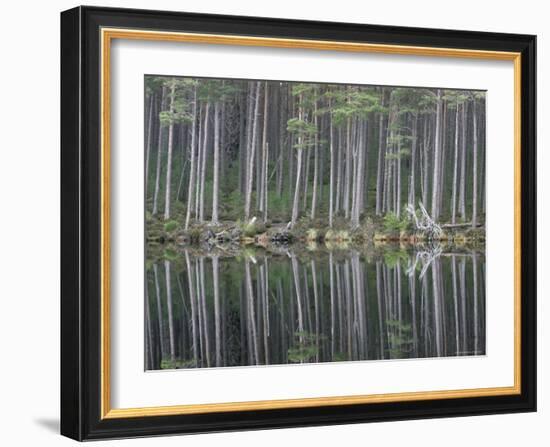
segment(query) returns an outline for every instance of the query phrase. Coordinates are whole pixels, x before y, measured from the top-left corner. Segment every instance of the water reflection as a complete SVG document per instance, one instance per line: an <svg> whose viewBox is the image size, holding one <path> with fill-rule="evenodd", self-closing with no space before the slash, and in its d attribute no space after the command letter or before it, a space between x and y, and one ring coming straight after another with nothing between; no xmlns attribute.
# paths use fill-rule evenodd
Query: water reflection
<svg viewBox="0 0 550 447"><path fill-rule="evenodd" d="M215 367L432 357L478 355L485 354L485 258L483 253L473 251L445 252L438 248L425 251L408 251L396 248L368 254L360 250L283 250L279 253L242 250L238 253L183 251L171 255L169 259L148 262L145 319L145 369Z"/></svg>

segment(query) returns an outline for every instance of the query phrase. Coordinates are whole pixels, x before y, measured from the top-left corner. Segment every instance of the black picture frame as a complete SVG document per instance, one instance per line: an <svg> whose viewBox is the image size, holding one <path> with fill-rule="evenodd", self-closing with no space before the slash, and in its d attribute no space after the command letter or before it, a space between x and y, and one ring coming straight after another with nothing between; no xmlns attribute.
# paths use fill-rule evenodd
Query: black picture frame
<svg viewBox="0 0 550 447"><path fill-rule="evenodd" d="M525 35L324 22L91 7L78 7L61 13L61 346L61 434L77 440L81 440L306 426L536 411L536 114L536 36ZM378 403L163 416L153 416L106 419L101 417L101 254L100 249L101 223L100 142L101 128L100 54L101 50L100 31L103 27L192 32L216 34L350 42L511 52L521 53L521 357L521 393L513 395Z"/></svg>

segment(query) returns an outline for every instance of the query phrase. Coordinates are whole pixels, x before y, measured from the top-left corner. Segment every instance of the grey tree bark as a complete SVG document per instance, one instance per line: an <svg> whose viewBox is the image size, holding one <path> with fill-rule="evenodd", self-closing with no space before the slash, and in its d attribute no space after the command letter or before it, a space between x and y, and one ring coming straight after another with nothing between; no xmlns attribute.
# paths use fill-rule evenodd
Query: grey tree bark
<svg viewBox="0 0 550 447"><path fill-rule="evenodd" d="M478 164L478 146L477 123L477 114L476 99L474 96L473 101L473 137L472 158L473 180L472 203L472 228L476 229L477 223L477 212L478 190L477 166Z"/></svg>
<svg viewBox="0 0 550 447"><path fill-rule="evenodd" d="M329 127L330 126L329 132L330 134L329 138L330 140L330 173L329 196L329 227L333 227L333 219L334 197L334 183L335 159L334 136L334 128L331 115ZM331 106L331 102L329 100L329 110Z"/></svg>
<svg viewBox="0 0 550 447"><path fill-rule="evenodd" d="M368 152L368 145L365 136L364 127L361 122L360 125L357 153L357 163L355 180L354 205L352 212L351 224L352 228L356 228L359 226L363 183L365 178L364 167L364 160Z"/></svg>
<svg viewBox="0 0 550 447"><path fill-rule="evenodd" d="M344 188L343 209L345 218L349 220L350 208L350 196L352 175L351 170L351 119L348 118L347 122L346 133L346 144L345 163Z"/></svg>
<svg viewBox="0 0 550 447"><path fill-rule="evenodd" d="M442 105L441 102L441 91L438 88L436 98L436 115L434 143L434 167L433 172L432 195L432 202L431 215L433 219L437 221L439 217L439 209L438 205L440 190L440 173L441 143L440 133Z"/></svg>
<svg viewBox="0 0 550 447"><path fill-rule="evenodd" d="M149 107L147 131L146 146L146 152L145 175L145 191L148 192L149 167L150 154L151 150L152 141L153 125L153 115L154 105L156 98L155 94L151 94L149 102L150 102Z"/></svg>
<svg viewBox="0 0 550 447"><path fill-rule="evenodd" d="M457 189L458 167L458 161L459 137L458 139L459 131L459 104L457 100L456 109L455 134L454 145L453 170L453 182L452 186L451 209L451 221L454 225L456 222L456 209Z"/></svg>
<svg viewBox="0 0 550 447"><path fill-rule="evenodd" d="M262 144L262 170L261 181L262 187L261 196L262 198L260 211L263 211L263 220L267 221L268 203L268 166L269 158L267 137L268 131L268 118L269 96L268 84L266 81L264 87L264 112L263 121Z"/></svg>
<svg viewBox="0 0 550 447"><path fill-rule="evenodd" d="M383 184L384 165L385 159L385 153L386 149L384 146L384 128L385 112L379 112L378 148L377 169L376 192L376 210L375 212L377 216L381 215L383 210L382 206ZM385 107L385 91L383 91L381 98L381 108Z"/></svg>
<svg viewBox="0 0 550 447"><path fill-rule="evenodd" d="M212 209L212 216L211 220L213 224L218 224L218 209L219 191L220 147L220 118L219 120L220 106L219 101L216 101L214 107L214 149L213 172L213 186Z"/></svg>
<svg viewBox="0 0 550 447"><path fill-rule="evenodd" d="M296 182L295 186L293 204L291 222L291 226L295 225L297 221L299 209L300 186L301 182L302 166L302 154L303 150L302 146L303 140L301 133L300 132L298 139L297 160ZM303 100L302 95L300 95L299 112L298 111L299 120L303 120L304 116L302 107Z"/></svg>
<svg viewBox="0 0 550 447"><path fill-rule="evenodd" d="M318 149L318 128L317 105L317 101L315 98L314 107L314 122L315 128L313 156L314 156L314 165L313 186L311 204L311 213L310 215L312 220L315 219L316 213L317 198L318 182L318 166L319 162Z"/></svg>
<svg viewBox="0 0 550 447"><path fill-rule="evenodd" d="M155 186L153 198L153 205L152 214L155 215L158 213L158 197L160 189L161 159L162 161L162 148L164 128L161 123L159 126L158 144L156 166ZM166 87L163 85L161 93L161 102L160 111L164 111L163 110L165 106Z"/></svg>
<svg viewBox="0 0 550 447"><path fill-rule="evenodd" d="M174 123L173 115L174 113L175 81L172 81L170 92L170 104L169 108L170 114L170 120L168 132L167 166L166 174L165 197L165 206L164 219L167 220L170 218L171 196L171 186L172 164L173 143Z"/></svg>
<svg viewBox="0 0 550 447"><path fill-rule="evenodd" d="M395 213L398 218L400 218L401 212L401 139L399 133L397 137L398 138L397 149L397 158L396 162L397 166L396 178L397 178L396 194L396 198Z"/></svg>
<svg viewBox="0 0 550 447"><path fill-rule="evenodd" d="M254 178L253 171L254 167L254 163L256 140L256 125L258 117L259 100L261 84L259 80L256 84L255 92L254 109L253 119L251 124L252 126L250 142L247 153L248 153L247 182L245 196L245 217L247 221L250 217L250 213L252 190L252 186Z"/></svg>
<svg viewBox="0 0 550 447"><path fill-rule="evenodd" d="M418 137L417 133L418 121L418 114L414 112L412 120L412 132L411 155L410 180L409 187L408 203L416 207L416 156L418 144Z"/></svg>
<svg viewBox="0 0 550 447"><path fill-rule="evenodd" d="M193 194L195 187L195 177L196 173L195 160L196 156L195 152L196 144L196 133L197 111L197 88L195 85L193 96L193 112L192 127L191 136L190 159L190 171L188 191L186 215L185 226L186 231L189 226L193 201Z"/></svg>
<svg viewBox="0 0 550 447"><path fill-rule="evenodd" d="M466 169L466 143L467 131L466 133L467 125L467 103L465 102L462 107L462 117L461 121L462 125L461 132L461 143L460 166L460 174L459 197L459 212L462 219L464 222L466 219L466 208L465 204L466 200L465 177Z"/></svg>
<svg viewBox="0 0 550 447"><path fill-rule="evenodd" d="M201 153L200 182L199 207L199 219L202 223L204 220L204 202L205 184L207 155L208 132L209 116L210 106L210 102L207 102L205 108L204 126L203 133L204 131L203 142L202 140L203 145Z"/></svg>

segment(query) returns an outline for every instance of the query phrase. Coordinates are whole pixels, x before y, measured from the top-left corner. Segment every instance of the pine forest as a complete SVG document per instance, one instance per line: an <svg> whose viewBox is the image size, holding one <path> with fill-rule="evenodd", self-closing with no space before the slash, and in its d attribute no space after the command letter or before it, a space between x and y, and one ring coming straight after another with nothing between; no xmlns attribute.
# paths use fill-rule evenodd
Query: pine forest
<svg viewBox="0 0 550 447"><path fill-rule="evenodd" d="M145 235L146 242L145 369L173 369L476 355L485 353L485 121L485 92L447 89L157 76L146 76L144 109Z"/></svg>

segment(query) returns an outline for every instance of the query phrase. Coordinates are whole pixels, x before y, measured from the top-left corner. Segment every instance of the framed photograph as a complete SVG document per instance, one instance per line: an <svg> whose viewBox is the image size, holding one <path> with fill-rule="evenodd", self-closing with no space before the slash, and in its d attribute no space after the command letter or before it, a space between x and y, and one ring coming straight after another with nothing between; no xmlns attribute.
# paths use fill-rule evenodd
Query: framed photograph
<svg viewBox="0 0 550 447"><path fill-rule="evenodd" d="M61 188L62 222L61 433L77 440L536 411L536 345L535 36L168 12L80 7L61 13Z"/></svg>

